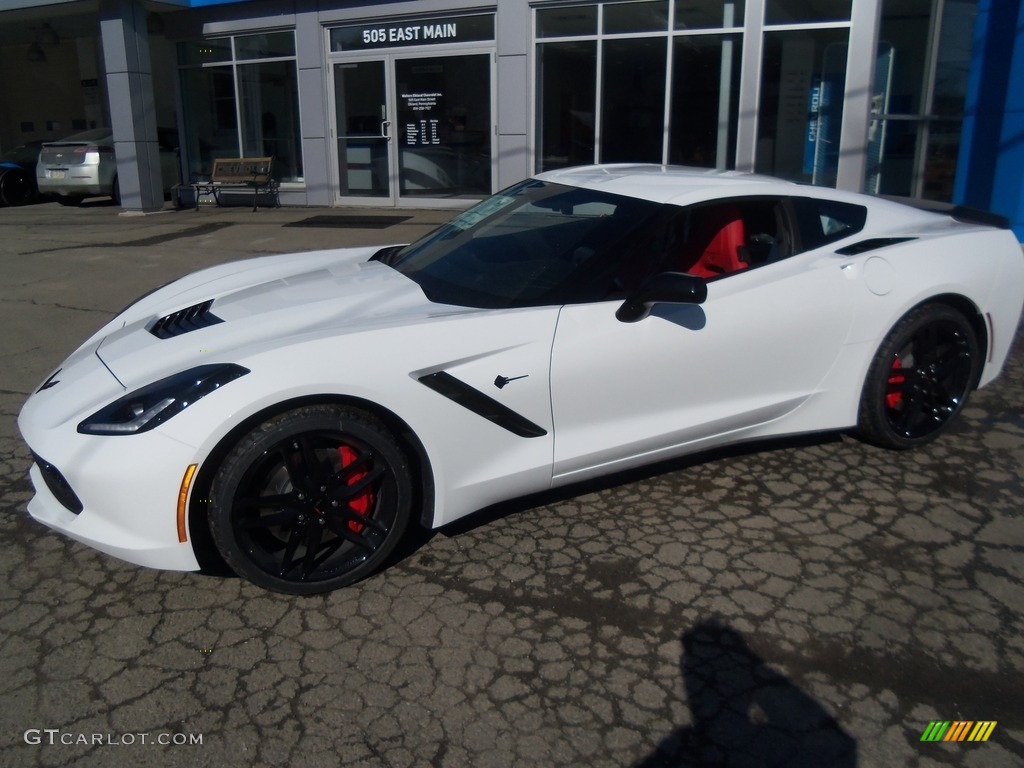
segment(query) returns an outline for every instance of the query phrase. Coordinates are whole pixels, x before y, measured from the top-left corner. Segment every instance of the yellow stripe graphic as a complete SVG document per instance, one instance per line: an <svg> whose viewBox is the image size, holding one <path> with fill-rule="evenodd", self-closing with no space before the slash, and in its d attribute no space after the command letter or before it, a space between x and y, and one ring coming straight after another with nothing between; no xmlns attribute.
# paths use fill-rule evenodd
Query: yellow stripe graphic
<svg viewBox="0 0 1024 768"><path fill-rule="evenodd" d="M987 741L991 735L998 721L979 721L969 735L967 740L976 742Z"/></svg>

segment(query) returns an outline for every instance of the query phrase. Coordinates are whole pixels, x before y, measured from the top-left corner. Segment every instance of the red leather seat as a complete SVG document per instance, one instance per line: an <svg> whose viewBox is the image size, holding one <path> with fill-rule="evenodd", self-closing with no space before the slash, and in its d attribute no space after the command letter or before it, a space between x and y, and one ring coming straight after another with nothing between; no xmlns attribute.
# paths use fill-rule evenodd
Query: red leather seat
<svg viewBox="0 0 1024 768"><path fill-rule="evenodd" d="M712 237L695 263L686 270L691 274L706 278L710 278L742 270L748 266L740 254L745 247L745 230L743 220L737 215L719 226L718 230Z"/></svg>

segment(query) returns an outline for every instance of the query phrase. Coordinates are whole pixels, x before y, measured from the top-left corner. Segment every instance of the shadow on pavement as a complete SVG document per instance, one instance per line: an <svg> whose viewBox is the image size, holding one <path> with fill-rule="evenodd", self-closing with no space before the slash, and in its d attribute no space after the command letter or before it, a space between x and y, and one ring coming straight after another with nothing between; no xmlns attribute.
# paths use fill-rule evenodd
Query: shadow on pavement
<svg viewBox="0 0 1024 768"><path fill-rule="evenodd" d="M693 725L678 728L663 739L651 754L634 768L660 768L694 766L830 768L855 768L857 755L856 742L814 699L755 655L737 631L712 619L702 622L682 635L683 654L680 662L687 698L692 714Z"/></svg>

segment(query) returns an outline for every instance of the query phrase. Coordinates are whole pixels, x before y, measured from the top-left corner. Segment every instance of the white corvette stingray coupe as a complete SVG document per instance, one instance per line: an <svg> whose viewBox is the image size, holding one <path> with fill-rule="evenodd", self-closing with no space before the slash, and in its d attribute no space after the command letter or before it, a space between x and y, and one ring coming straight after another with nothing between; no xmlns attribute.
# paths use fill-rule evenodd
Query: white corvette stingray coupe
<svg viewBox="0 0 1024 768"><path fill-rule="evenodd" d="M229 263L184 277L136 301L80 347L27 399L18 424L35 457L30 514L69 537L130 562L163 569L198 570L218 559L256 585L297 595L331 590L364 578L382 564L413 521L436 528L498 501L710 447L779 435L854 428L867 440L892 448L909 448L935 438L963 407L972 389L992 382L1004 365L1024 302L1024 256L1013 234L990 215L928 212L873 198L743 174L648 166L598 166L543 173L477 204L413 245L301 253Z"/></svg>

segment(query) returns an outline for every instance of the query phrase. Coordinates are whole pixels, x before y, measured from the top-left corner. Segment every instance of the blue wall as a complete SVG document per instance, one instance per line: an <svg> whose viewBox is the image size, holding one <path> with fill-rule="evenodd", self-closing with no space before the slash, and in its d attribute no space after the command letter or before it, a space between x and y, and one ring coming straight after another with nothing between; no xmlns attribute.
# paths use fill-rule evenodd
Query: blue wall
<svg viewBox="0 0 1024 768"><path fill-rule="evenodd" d="M1024 4L1019 0L980 0L974 33L974 42L954 198L956 202L993 211L1009 218L1017 238L1024 243Z"/></svg>

